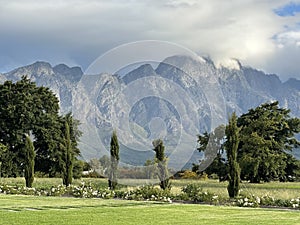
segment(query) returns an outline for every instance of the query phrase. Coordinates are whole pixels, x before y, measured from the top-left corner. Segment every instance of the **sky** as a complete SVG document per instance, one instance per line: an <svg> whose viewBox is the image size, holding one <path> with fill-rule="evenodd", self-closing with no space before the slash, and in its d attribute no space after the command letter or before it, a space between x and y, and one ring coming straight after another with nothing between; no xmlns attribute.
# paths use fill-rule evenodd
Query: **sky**
<svg viewBox="0 0 300 225"><path fill-rule="evenodd" d="M254 67L267 73L278 74L283 81L291 77L300 78L300 0L291 1L281 0L231 0L227 1L215 0L95 0L45 0L41 1L33 0L0 0L0 72L6 72L17 67L30 64L36 61L47 61L53 65L64 63L70 66L80 66L84 70L98 57L113 48L126 43L144 40L158 40L170 42L187 47L201 56L209 56L217 65L231 58L239 59L243 65Z"/></svg>

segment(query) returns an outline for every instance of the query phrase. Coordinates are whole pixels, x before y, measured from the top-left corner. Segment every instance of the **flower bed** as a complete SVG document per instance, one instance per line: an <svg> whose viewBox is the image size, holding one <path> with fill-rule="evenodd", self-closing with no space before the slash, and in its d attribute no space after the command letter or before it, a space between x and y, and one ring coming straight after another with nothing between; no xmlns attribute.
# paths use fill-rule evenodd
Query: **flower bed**
<svg viewBox="0 0 300 225"><path fill-rule="evenodd" d="M252 195L241 195L237 198L233 199L221 199L218 195L202 190L201 186L197 184L190 184L182 188L181 194L173 194L168 190L162 190L159 188L152 186L144 186L127 191L118 190L114 191L106 189L95 188L93 185L82 182L81 185L75 186L72 185L68 187L60 185L46 189L38 188L29 188L18 185L14 186L10 185L0 185L0 194L20 194L25 195L48 196L68 196L82 198L94 198L109 199L114 198L130 200L149 201L157 201L171 203L174 201L202 203L218 205L235 205L241 207L285 207L297 209L300 209L300 197L288 200L276 199L271 196L266 195L261 197Z"/></svg>

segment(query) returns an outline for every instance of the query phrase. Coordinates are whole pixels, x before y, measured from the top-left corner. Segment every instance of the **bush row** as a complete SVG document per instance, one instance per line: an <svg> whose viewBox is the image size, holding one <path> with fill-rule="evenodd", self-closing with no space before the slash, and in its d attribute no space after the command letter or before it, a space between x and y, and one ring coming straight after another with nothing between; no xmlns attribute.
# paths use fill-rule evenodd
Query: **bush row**
<svg viewBox="0 0 300 225"><path fill-rule="evenodd" d="M233 205L243 207L286 207L300 209L300 197L295 199L288 200L276 199L271 196L262 196L262 197L251 195L248 196L242 195L235 199L222 199L217 195L203 190L199 184L190 184L182 188L181 194L172 194L169 190L165 190L152 186L144 186L131 190L126 191L120 190L112 191L108 189L100 189L91 184L87 184L83 182L78 186L72 186L67 187L60 185L46 189L36 188L27 188L23 186L0 185L0 193L5 194L20 194L25 195L48 196L71 196L81 198L96 198L109 199L114 198L130 200L151 201L158 201L171 203L174 201L178 201L210 204L219 205Z"/></svg>

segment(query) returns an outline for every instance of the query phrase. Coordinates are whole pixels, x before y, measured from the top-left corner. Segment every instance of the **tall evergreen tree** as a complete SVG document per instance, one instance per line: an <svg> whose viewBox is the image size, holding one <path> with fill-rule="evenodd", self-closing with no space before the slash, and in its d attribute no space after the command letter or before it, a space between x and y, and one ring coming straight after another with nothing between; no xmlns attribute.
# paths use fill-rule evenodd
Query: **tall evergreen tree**
<svg viewBox="0 0 300 225"><path fill-rule="evenodd" d="M64 139L64 142L62 147L63 153L62 151L63 157L62 156L63 161L62 164L62 168L63 184L67 186L68 186L72 183L73 171L74 156L71 143L70 133L70 129L69 125L67 121L65 121L65 125L64 127L65 131L63 139Z"/></svg>
<svg viewBox="0 0 300 225"><path fill-rule="evenodd" d="M73 174L73 170L76 158L80 153L78 147L77 149L77 144L78 136L81 135L80 131L77 135L76 133L78 131L77 127L78 121L74 120L70 112L63 117L61 119L61 135L62 133L60 144L60 152L59 157L61 172L62 172L63 182L64 185L69 186L72 182Z"/></svg>
<svg viewBox="0 0 300 225"><path fill-rule="evenodd" d="M165 146L163 145L163 141L160 139L156 139L158 140L154 140L152 143L154 147L155 155L156 160L158 169L158 175L160 182L160 187L164 190L168 188L169 188L169 180L167 164L167 159L165 156Z"/></svg>
<svg viewBox="0 0 300 225"><path fill-rule="evenodd" d="M229 196L229 197L233 198L238 196L239 192L240 182L240 168L237 160L238 148L240 140L239 139L239 132L240 130L237 125L237 117L235 113L233 113L229 119L229 123L226 127L225 131L226 137L225 148L227 155L228 162L228 166L229 174L228 172L229 183L227 188Z"/></svg>
<svg viewBox="0 0 300 225"><path fill-rule="evenodd" d="M32 187L32 186L34 179L34 170L35 158L35 154L34 147L29 135L25 135L25 144L24 148L25 158L25 173L26 187Z"/></svg>
<svg viewBox="0 0 300 225"><path fill-rule="evenodd" d="M113 131L110 144L110 162L111 160L110 167L108 183L110 189L113 190L115 189L118 183L117 182L117 174L119 159L119 145L116 131Z"/></svg>

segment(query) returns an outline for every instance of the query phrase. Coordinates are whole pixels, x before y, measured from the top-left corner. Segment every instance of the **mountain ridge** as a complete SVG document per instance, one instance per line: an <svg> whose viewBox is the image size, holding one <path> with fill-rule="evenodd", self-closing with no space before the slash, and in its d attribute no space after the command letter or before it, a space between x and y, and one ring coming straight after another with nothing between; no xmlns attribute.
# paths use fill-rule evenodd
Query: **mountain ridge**
<svg viewBox="0 0 300 225"><path fill-rule="evenodd" d="M188 157L193 158L196 154L194 145L189 147L186 143L180 144L182 135L192 142L196 144L196 134L202 132L211 130L219 124L226 122L228 114L235 111L239 114L245 113L249 109L257 106L265 102L279 100L280 106L290 108L293 116L300 117L300 80L292 78L283 83L276 74L267 74L254 68L243 66L238 60L229 62L229 66L216 66L211 59L202 57L194 58L183 56L170 56L158 64L156 68L146 63L120 77L110 74L101 73L94 75L85 75L79 67L69 67L63 63L53 66L46 62L37 62L27 66L17 68L7 73L0 74L0 82L7 80L15 81L26 75L38 85L46 86L53 90L59 99L62 113L73 111L76 117L81 120L84 134L80 145L84 159L97 158L108 153L109 139L113 128L118 127L121 144L127 146L128 150L145 148L151 151L152 147L150 139L157 138L162 135L166 142L166 151L169 156L174 155L178 158ZM138 159L126 158L126 164L139 165ZM182 153L176 152L176 146L189 149ZM180 162L176 159L169 163L174 165ZM124 156L130 155L125 152Z"/></svg>

